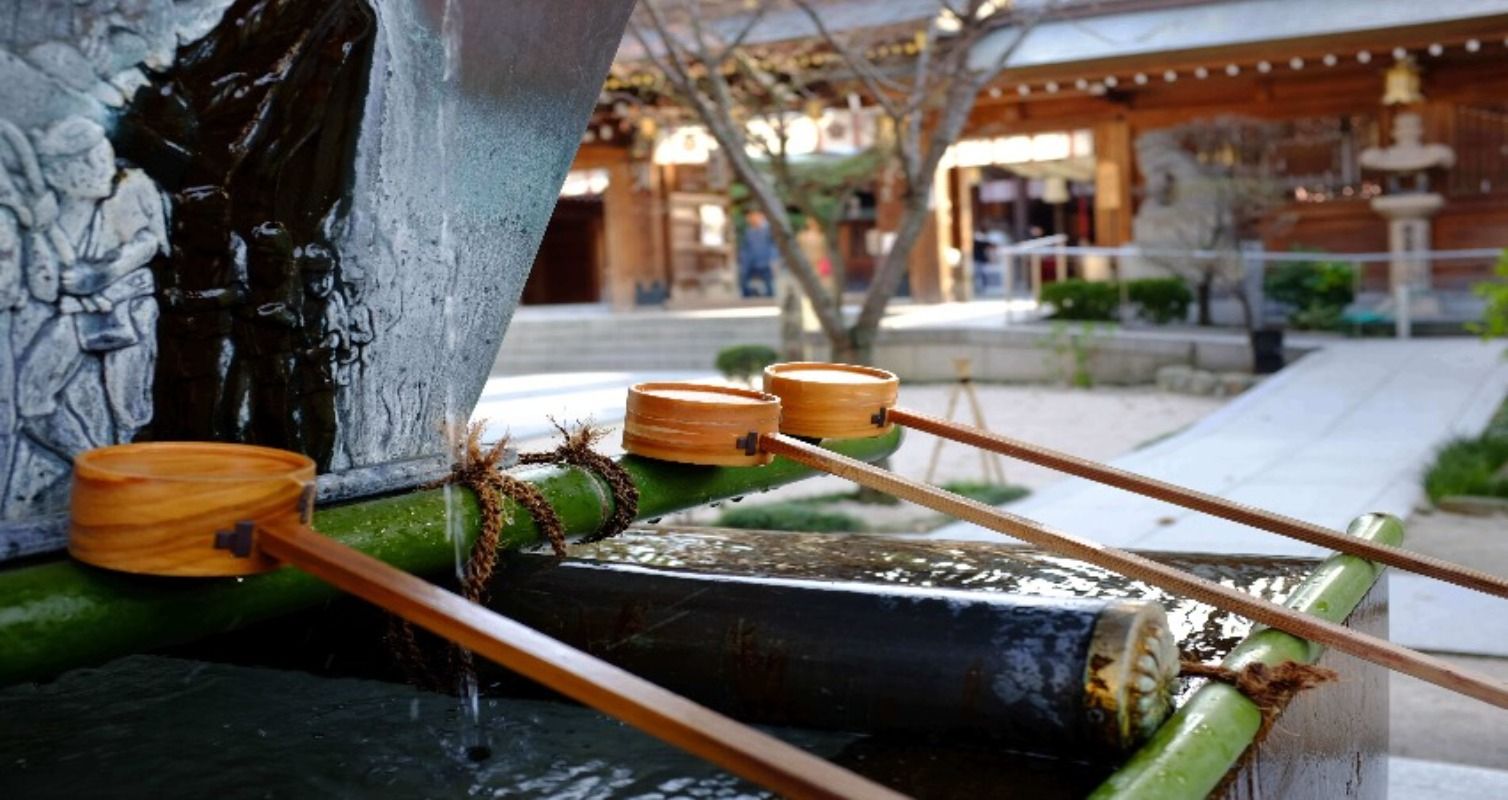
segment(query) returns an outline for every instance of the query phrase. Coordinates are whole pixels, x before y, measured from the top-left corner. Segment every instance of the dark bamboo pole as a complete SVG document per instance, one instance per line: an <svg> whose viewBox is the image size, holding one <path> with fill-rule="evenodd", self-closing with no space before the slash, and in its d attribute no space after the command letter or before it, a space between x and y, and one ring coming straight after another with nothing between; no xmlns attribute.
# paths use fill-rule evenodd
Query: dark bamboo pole
<svg viewBox="0 0 1508 800"><path fill-rule="evenodd" d="M887 421L1108 485L1319 546L1325 547L1498 597L1508 598L1508 579L1398 547L1358 539L1304 521L1249 506L1000 435L901 408L889 408Z"/></svg>
<svg viewBox="0 0 1508 800"><path fill-rule="evenodd" d="M763 450L1002 533L1038 547L1100 566L1246 617L1250 619L1479 700L1508 710L1508 686L1434 657L1309 616L1121 550L1053 530L1041 524L847 458L841 457L782 434L760 436L759 444Z"/></svg>
<svg viewBox="0 0 1508 800"><path fill-rule="evenodd" d="M609 664L300 525L267 525L258 529L258 545L262 553L295 566L502 665L782 795L817 800L857 799L900 800L904 796L775 738L712 711Z"/></svg>

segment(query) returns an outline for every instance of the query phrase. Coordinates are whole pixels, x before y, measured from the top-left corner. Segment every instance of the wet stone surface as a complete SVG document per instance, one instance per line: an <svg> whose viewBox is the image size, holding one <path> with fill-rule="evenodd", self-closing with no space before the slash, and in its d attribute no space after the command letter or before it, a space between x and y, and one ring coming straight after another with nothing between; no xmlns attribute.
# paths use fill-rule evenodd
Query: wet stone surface
<svg viewBox="0 0 1508 800"><path fill-rule="evenodd" d="M1209 662L1221 658L1252 630L1250 621L1087 563L1009 544L954 543L863 535L764 533L718 529L656 529L642 528L603 542L571 548L573 558L637 564L659 568L713 573L826 580L1025 594L1044 597L1144 598L1164 605L1176 638L1187 657ZM1155 559L1200 577L1267 599L1280 601L1313 569L1315 561L1294 558L1173 555L1153 555Z"/></svg>

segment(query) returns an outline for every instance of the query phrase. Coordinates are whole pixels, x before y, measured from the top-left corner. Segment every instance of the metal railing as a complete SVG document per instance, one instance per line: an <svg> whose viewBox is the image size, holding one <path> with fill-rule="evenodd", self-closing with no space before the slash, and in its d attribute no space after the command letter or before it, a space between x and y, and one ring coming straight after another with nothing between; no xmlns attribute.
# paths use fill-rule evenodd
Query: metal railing
<svg viewBox="0 0 1508 800"><path fill-rule="evenodd" d="M1345 322L1358 326L1390 322L1398 336L1407 338L1418 321L1464 322L1480 318L1483 302L1470 291L1477 284L1497 280L1493 268L1504 250L1493 248L1424 251L1400 258L1389 252L1334 253L1324 252L1276 252L1260 250L1185 250L1070 246L1062 234L994 247L987 261L975 264L974 285L976 296L1027 299L1039 303L1043 284L1062 279L1121 280L1122 320L1130 320L1134 311L1126 295L1127 279L1178 276L1188 279L1209 270L1215 273L1215 298L1229 307L1239 291L1250 301L1259 326L1265 318L1282 315L1288 310L1263 298L1263 276L1272 265L1300 263L1349 265L1355 299L1345 312Z"/></svg>

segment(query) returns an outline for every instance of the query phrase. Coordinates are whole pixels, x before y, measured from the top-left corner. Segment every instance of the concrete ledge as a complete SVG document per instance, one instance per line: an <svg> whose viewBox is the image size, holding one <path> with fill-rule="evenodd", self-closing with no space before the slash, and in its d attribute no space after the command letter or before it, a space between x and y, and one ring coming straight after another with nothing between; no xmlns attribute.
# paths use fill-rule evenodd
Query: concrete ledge
<svg viewBox="0 0 1508 800"><path fill-rule="evenodd" d="M1454 495L1441 498L1436 505L1443 511L1477 516L1508 515L1508 499L1486 496L1460 495Z"/></svg>
<svg viewBox="0 0 1508 800"><path fill-rule="evenodd" d="M1244 335L1193 331L1143 331L1110 327L1054 326L1035 324L1013 328L937 328L883 331L875 347L875 364L911 381L946 381L955 379L953 359L970 358L973 378L987 381L1036 382L1065 380L1076 372L1075 350L1083 352L1089 376L1098 384L1143 384L1155 382L1158 368L1170 365L1182 365L1212 372L1249 372L1252 364L1250 346ZM1290 362L1315 348L1309 343L1284 347Z"/></svg>
<svg viewBox="0 0 1508 800"><path fill-rule="evenodd" d="M1464 765L1427 761L1397 756L1389 758L1388 800L1477 800L1494 797L1508 797L1508 772Z"/></svg>
<svg viewBox="0 0 1508 800"><path fill-rule="evenodd" d="M898 306L886 319L876 343L874 363L909 381L954 381L953 359L969 358L975 379L1002 382L1053 382L1066 380L1074 374L1075 349L1081 350L1093 382L1108 384L1145 384L1154 382L1158 368L1177 364L1215 373L1251 372L1252 358L1246 333L1181 326L1128 328L1102 323L1008 321L1000 303ZM493 375L606 370L711 370L719 348L737 344L762 344L779 348L779 321L772 307L738 307L697 311L651 311L615 313L597 306L570 306L555 308L527 307L515 315L496 359ZM1323 339L1289 336L1284 348L1290 361L1315 348ZM806 343L813 359L828 358L828 344L820 333L808 332Z"/></svg>

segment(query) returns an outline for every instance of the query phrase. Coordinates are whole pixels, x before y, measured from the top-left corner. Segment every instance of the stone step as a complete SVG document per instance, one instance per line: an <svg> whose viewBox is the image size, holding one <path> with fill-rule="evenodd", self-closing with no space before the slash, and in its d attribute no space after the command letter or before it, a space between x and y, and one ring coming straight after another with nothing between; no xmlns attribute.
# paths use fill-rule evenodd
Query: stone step
<svg viewBox="0 0 1508 800"><path fill-rule="evenodd" d="M497 375L604 370L711 370L719 349L742 344L778 345L778 320L771 314L712 314L702 317L658 314L634 315L611 315L523 310L514 317L500 350L492 374Z"/></svg>

